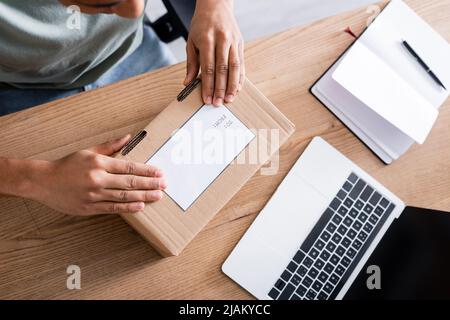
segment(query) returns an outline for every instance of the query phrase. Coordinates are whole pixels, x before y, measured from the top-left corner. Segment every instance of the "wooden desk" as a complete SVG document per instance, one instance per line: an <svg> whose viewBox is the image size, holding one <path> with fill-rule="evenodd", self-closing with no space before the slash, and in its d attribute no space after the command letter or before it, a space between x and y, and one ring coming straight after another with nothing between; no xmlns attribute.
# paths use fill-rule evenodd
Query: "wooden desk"
<svg viewBox="0 0 450 320"><path fill-rule="evenodd" d="M450 211L450 101L443 106L437 123L425 145L415 146L402 158L390 166L385 166L335 118L307 92L309 87L333 62L354 39L341 31L350 24L356 32L361 32L371 14L363 9L324 20L302 28L297 28L248 44L246 52L248 76L270 100L296 124L297 132L281 150L280 172L274 176L256 175L194 240L180 257L163 259L118 216L100 216L85 218L64 216L30 200L9 198L0 200L0 298L89 298L232 299L250 298L249 294L221 273L220 266L276 188L313 136L320 135L397 194L408 204ZM12 115L0 118L0 155L28 158L55 159L77 150L142 128L175 97L181 88L185 66L181 64L103 88ZM445 0L408 0L409 4L450 42L450 2ZM66 290L66 267L74 263L81 267L81 290Z"/></svg>

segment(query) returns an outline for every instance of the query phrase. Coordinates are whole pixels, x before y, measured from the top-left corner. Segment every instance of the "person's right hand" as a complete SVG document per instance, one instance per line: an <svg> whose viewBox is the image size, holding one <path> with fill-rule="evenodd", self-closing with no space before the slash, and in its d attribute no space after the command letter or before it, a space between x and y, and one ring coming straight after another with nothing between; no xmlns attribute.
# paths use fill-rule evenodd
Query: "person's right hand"
<svg viewBox="0 0 450 320"><path fill-rule="evenodd" d="M73 215L80 215L134 213L141 211L144 207L144 203L160 200L163 195L162 190L166 189L166 184L162 178L162 172L153 166L111 158L110 156L119 151L130 139L129 135L118 140L102 144L86 150L79 151L59 160L48 162L38 171L33 180L34 199L60 212Z"/></svg>

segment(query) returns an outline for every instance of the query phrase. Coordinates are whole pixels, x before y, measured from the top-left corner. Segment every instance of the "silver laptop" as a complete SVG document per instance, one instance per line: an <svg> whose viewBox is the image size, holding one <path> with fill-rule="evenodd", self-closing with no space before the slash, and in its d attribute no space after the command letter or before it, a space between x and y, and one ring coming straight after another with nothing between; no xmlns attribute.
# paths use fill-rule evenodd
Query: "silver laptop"
<svg viewBox="0 0 450 320"><path fill-rule="evenodd" d="M319 300L342 299L352 283L391 224L393 220L399 217L406 206L400 199L336 150L321 138L315 138L310 144L280 185L270 200L222 266L223 272L257 298L265 300Z"/></svg>

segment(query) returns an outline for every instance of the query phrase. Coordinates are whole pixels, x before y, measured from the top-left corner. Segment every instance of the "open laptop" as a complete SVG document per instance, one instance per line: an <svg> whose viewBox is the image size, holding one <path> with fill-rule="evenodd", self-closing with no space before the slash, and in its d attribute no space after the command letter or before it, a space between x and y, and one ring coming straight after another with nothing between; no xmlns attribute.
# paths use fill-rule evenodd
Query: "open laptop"
<svg viewBox="0 0 450 320"><path fill-rule="evenodd" d="M344 300L428 300L432 299L436 300L450 299L450 253L448 249L450 244L450 213L446 212L407 206L399 218L394 221L345 295ZM374 273L374 267L378 269L377 274Z"/></svg>
<svg viewBox="0 0 450 320"><path fill-rule="evenodd" d="M342 299L362 268L393 221L403 212L405 205L400 199L318 136L313 140L282 182L271 199L260 213L223 265L221 270L258 299L289 300L301 299L314 300Z"/></svg>

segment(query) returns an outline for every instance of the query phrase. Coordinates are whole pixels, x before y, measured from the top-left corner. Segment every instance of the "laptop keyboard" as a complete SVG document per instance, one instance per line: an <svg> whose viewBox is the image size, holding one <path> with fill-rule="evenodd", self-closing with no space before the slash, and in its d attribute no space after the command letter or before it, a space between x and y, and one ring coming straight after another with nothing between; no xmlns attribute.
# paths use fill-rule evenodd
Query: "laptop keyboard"
<svg viewBox="0 0 450 320"><path fill-rule="evenodd" d="M396 206L355 174L353 172L348 178L303 243L298 251L268 294L273 300L322 300L335 299L338 294L389 215Z"/></svg>

